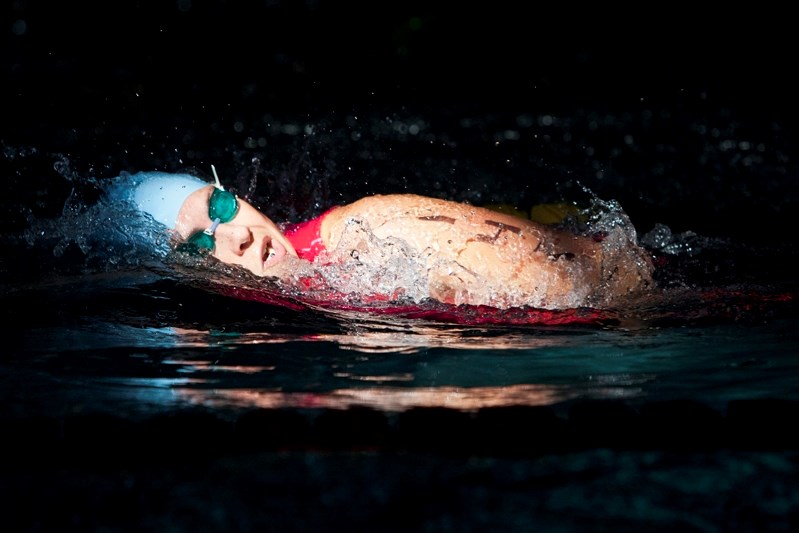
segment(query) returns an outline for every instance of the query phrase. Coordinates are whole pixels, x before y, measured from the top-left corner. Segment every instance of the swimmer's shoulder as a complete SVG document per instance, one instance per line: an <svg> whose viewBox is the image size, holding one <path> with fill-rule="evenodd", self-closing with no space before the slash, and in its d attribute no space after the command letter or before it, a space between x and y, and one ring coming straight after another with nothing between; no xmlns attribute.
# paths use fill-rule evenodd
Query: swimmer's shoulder
<svg viewBox="0 0 799 533"><path fill-rule="evenodd" d="M466 204L429 196L425 196L411 193L395 193L391 194L377 194L364 197L348 205L348 215L356 216L360 214L389 213L393 214L405 212L410 213L415 213L423 210L438 209L466 208L471 206Z"/></svg>
<svg viewBox="0 0 799 533"><path fill-rule="evenodd" d="M353 218L369 218L379 215L383 215L387 213L395 213L399 211L416 208L421 205L426 205L435 200L424 196L407 193L398 193L394 194L376 194L363 197L351 203L340 206L329 214L330 220Z"/></svg>
<svg viewBox="0 0 799 533"><path fill-rule="evenodd" d="M403 215L410 211L415 211L421 206L425 206L437 201L424 196L407 193L399 193L395 194L377 194L364 197L351 203L335 207L327 212L320 228L320 235L327 248L335 247L341 235L348 220L361 220L373 225L378 225L389 219Z"/></svg>

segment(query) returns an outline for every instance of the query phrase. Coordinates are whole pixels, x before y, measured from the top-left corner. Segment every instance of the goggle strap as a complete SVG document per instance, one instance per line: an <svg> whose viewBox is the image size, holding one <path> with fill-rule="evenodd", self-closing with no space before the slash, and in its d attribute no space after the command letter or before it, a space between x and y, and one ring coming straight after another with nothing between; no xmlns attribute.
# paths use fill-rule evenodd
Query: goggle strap
<svg viewBox="0 0 799 533"><path fill-rule="evenodd" d="M214 165L212 163L211 167L215 180L215 186L217 189L224 190L224 187L222 186L217 174L216 170Z"/></svg>
<svg viewBox="0 0 799 533"><path fill-rule="evenodd" d="M221 222L219 218L216 218L213 222L211 226L202 231L207 235L212 236L213 236L217 228Z"/></svg>

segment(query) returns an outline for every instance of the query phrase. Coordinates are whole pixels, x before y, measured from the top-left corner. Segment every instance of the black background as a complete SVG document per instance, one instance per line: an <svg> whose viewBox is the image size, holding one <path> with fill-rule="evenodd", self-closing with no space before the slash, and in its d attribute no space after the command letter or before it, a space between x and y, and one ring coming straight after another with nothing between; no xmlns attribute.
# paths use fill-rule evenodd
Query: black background
<svg viewBox="0 0 799 533"><path fill-rule="evenodd" d="M431 2L235 2L213 1L71 3L18 0L4 7L0 142L14 152L31 146L41 153L65 155L77 175L105 178L123 171L220 167L227 175L252 173L246 161L263 160L273 176L288 168L326 192L284 194L294 210L272 211L272 216L311 215L311 201L346 201L364 193L404 190L475 202L520 202L524 208L553 198L562 179L578 179L604 198L618 198L642 232L663 221L678 231L689 230L753 241L791 239L796 190L794 38L789 13L764 7L691 9L660 3L610 10L600 5ZM357 146L347 142L347 116L375 124L384 116L421 116L454 150L377 138ZM308 146L298 140L287 146L272 138L263 150L242 150L245 139L267 135L266 117L321 125L335 140L319 141L303 170L296 170L296 154ZM561 117L571 141L532 142L492 152L492 135L521 115ZM473 137L459 136L463 117L477 117L485 128ZM459 160L458 179L445 177L449 160ZM252 193L266 198L275 194L278 184ZM696 136L697 123L721 134ZM381 160L373 154L389 145L392 156ZM753 163L744 157L759 144L762 149ZM579 148L590 142L594 150L587 156ZM609 118L610 128L589 126ZM373 153L368 159L353 155L365 149ZM719 150L725 139L736 148Z"/></svg>

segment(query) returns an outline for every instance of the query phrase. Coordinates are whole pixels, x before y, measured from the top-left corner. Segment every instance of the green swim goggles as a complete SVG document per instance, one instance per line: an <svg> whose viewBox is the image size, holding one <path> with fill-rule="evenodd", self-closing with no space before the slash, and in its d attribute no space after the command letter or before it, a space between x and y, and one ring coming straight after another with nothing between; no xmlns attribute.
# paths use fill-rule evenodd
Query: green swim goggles
<svg viewBox="0 0 799 533"><path fill-rule="evenodd" d="M220 223L227 223L234 219L239 210L239 204L236 196L232 193L224 190L221 185L214 169L214 174L216 178L216 187L213 191L209 199L208 217L213 221L210 227L192 234L185 243L178 246L178 250L190 253L211 253L215 248L215 239L214 234Z"/></svg>

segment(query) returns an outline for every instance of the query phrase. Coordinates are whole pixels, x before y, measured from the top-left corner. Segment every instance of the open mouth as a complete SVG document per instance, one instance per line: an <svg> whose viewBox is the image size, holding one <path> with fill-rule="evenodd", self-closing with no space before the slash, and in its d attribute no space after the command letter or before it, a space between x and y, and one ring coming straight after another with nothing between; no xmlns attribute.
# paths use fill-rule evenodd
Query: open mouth
<svg viewBox="0 0 799 533"><path fill-rule="evenodd" d="M270 238L266 238L264 244L262 257L264 262L263 265L265 269L277 263L285 257L286 253L285 247L280 243Z"/></svg>

